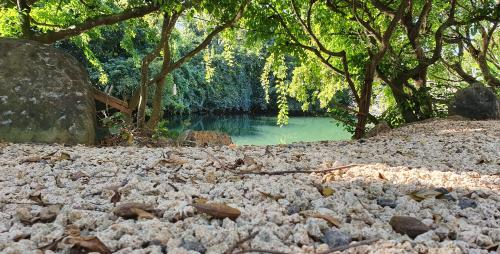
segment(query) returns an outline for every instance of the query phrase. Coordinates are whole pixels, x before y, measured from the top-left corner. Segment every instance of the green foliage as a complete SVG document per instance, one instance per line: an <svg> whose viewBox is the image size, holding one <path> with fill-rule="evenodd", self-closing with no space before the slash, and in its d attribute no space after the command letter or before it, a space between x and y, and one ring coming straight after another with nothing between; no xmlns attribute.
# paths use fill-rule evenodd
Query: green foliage
<svg viewBox="0 0 500 254"><path fill-rule="evenodd" d="M169 130L168 126L169 122L168 120L161 120L154 129L153 131L152 138L154 140L158 140L162 138L169 139L174 139L178 137L179 136L179 132L174 130Z"/></svg>
<svg viewBox="0 0 500 254"><path fill-rule="evenodd" d="M132 127L130 123L127 119L127 116L120 112L117 112L110 116L101 119L101 122L104 127L108 129L110 135L114 137L116 137L128 142L128 143L132 143L133 140Z"/></svg>

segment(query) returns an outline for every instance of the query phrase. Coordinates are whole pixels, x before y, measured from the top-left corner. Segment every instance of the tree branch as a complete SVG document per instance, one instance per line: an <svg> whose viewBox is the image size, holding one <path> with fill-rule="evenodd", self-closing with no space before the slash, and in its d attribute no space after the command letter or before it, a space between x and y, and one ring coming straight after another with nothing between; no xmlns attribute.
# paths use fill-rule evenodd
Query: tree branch
<svg viewBox="0 0 500 254"><path fill-rule="evenodd" d="M126 20L134 18L141 17L145 15L159 10L159 6L155 4L129 9L117 14L113 14L91 18L79 24L74 25L61 30L54 30L39 34L32 35L30 39L38 41L43 43L50 44L60 40L68 38L73 36L78 35L91 29L103 25L108 25L117 23Z"/></svg>

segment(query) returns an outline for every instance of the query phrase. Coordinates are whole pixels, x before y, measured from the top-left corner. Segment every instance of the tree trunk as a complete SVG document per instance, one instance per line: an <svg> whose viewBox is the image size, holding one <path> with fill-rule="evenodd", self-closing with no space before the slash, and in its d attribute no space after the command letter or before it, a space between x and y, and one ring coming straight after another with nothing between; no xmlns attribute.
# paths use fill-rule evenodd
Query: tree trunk
<svg viewBox="0 0 500 254"><path fill-rule="evenodd" d="M29 39L33 36L33 31L31 30L30 13L31 9L29 5L27 4L26 0L17 0L16 4L19 17L21 23L22 35L23 38Z"/></svg>
<svg viewBox="0 0 500 254"><path fill-rule="evenodd" d="M146 85L141 85L139 95L140 98L139 99L137 115L137 125L139 128L143 128L145 124L145 111L147 103L147 90L148 90Z"/></svg>
<svg viewBox="0 0 500 254"><path fill-rule="evenodd" d="M381 57L380 56L372 57L370 61L366 68L364 82L363 80L363 85L361 91L360 102L358 106L359 107L359 111L357 115L357 122L355 130L354 138L359 139L363 137L365 132L367 122L369 114L371 101L372 89L376 68L377 63L380 61Z"/></svg>
<svg viewBox="0 0 500 254"><path fill-rule="evenodd" d="M152 105L152 113L151 117L148 122L148 127L152 129L155 128L158 123L163 117L163 113L162 104L163 94L165 86L165 77L162 78L156 82L156 87Z"/></svg>

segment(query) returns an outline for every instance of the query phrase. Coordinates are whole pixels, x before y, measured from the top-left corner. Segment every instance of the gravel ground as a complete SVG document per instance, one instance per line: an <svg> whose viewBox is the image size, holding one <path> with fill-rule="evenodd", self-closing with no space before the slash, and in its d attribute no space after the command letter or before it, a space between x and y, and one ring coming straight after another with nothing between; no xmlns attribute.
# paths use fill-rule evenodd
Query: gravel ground
<svg viewBox="0 0 500 254"><path fill-rule="evenodd" d="M7 253L48 253L84 253L88 251L123 253L230 253L258 249L289 253L318 253L358 242L367 244L347 249L345 253L495 253L499 251L500 235L500 121L435 121L410 125L365 140L333 142L303 143L262 147L255 146L207 148L169 147L163 148L62 146L58 145L0 144L0 253ZM327 173L280 173L276 175L241 174L251 172L266 172L331 169L344 165L352 166ZM235 210L220 210L206 214L203 209L215 203L225 204L240 211L236 219L214 217L231 217ZM413 222L392 220L396 216L409 216L419 221ZM131 202L143 204L131 209ZM125 208L125 215L115 207Z"/></svg>

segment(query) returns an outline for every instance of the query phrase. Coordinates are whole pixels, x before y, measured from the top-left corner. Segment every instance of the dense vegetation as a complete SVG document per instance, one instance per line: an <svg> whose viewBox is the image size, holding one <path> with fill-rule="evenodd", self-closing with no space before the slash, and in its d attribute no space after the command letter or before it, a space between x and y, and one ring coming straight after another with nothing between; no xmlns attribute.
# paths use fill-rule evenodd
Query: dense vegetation
<svg viewBox="0 0 500 254"><path fill-rule="evenodd" d="M497 0L453 0L449 1L421 0L390 1L386 0L273 0L266 1L232 0L210 1L133 0L113 1L83 0L5 0L0 6L0 36L27 38L45 43L53 43L79 57L89 70L93 83L115 96L125 100L136 109L135 122L138 127L155 127L167 111L169 115L202 111L271 111L277 106L279 124L285 124L290 106L299 103L304 111L325 113L345 123L346 127L354 131L357 138L362 136L368 124L375 124L384 119L392 126L447 114L447 102L457 88L478 82L499 90L499 40L498 25L500 8Z"/></svg>

